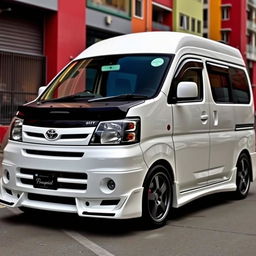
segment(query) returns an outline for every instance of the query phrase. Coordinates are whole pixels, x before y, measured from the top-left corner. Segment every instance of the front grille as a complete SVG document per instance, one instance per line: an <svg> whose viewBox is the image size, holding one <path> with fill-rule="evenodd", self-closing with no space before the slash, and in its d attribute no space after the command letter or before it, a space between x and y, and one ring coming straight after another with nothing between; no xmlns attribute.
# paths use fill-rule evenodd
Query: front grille
<svg viewBox="0 0 256 256"><path fill-rule="evenodd" d="M62 134L59 139L86 139L88 136L88 134ZM27 135L31 137L41 138L45 138L45 135L42 133L30 132L26 132Z"/></svg>
<svg viewBox="0 0 256 256"><path fill-rule="evenodd" d="M26 152L26 153L34 155L52 156L67 157L81 157L79 158L83 157L84 153L80 152L67 152L53 151L49 151L35 150L31 150L27 149Z"/></svg>
<svg viewBox="0 0 256 256"><path fill-rule="evenodd" d="M64 204L71 205L76 205L75 200L75 198L66 197L56 196L40 195L41 194L28 193L28 199L34 201L38 201L50 203Z"/></svg>
<svg viewBox="0 0 256 256"><path fill-rule="evenodd" d="M80 190L85 191L87 188L87 173L69 172L56 171L42 170L37 170L33 169L21 168L20 170L20 174L17 174L17 177L20 178L21 183L24 184L33 186L34 182L34 176L35 174L40 175L44 175L55 176L57 179L57 189L61 189Z"/></svg>

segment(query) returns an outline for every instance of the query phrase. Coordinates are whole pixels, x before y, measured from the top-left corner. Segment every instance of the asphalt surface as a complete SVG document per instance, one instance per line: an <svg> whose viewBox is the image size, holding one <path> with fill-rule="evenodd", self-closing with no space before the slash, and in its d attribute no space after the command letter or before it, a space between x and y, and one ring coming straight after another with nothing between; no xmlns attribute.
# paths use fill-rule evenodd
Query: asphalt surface
<svg viewBox="0 0 256 256"><path fill-rule="evenodd" d="M38 212L28 215L17 209L0 208L0 255L11 256L39 256L43 255L56 256L83 255L118 256L142 256L146 255L163 256L242 256L256 256L256 183L251 186L251 192L245 200L233 200L230 194L220 194L203 198L173 211L166 226L159 229L149 230L143 228L138 220L118 221L111 221L96 219L79 218L75 215Z"/></svg>

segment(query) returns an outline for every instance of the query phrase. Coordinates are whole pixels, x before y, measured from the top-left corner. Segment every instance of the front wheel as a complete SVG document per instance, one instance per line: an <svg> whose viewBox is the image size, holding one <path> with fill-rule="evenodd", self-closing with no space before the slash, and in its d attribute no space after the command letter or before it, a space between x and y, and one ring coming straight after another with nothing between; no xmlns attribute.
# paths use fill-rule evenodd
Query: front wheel
<svg viewBox="0 0 256 256"><path fill-rule="evenodd" d="M172 201L172 194L171 181L168 171L164 166L160 165L155 165L157 166L152 167L147 176L144 183L143 202L143 219L145 223L148 227L159 227L165 224L168 217Z"/></svg>
<svg viewBox="0 0 256 256"><path fill-rule="evenodd" d="M239 157L237 164L237 177L236 182L237 188L235 192L235 197L238 199L243 199L247 197L249 190L250 186L251 174L251 166L250 161L247 155L248 154L242 153Z"/></svg>

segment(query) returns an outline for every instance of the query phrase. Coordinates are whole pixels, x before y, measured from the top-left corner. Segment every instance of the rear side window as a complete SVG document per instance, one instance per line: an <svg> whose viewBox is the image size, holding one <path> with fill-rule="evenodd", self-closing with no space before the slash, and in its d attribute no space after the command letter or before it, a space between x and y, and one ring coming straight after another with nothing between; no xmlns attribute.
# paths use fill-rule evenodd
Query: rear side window
<svg viewBox="0 0 256 256"><path fill-rule="evenodd" d="M232 68L234 67L230 68L231 81L232 85L232 89L233 99L235 103L242 104L248 104L250 101L250 94L248 81L245 73L244 70L243 70L236 68Z"/></svg>
<svg viewBox="0 0 256 256"><path fill-rule="evenodd" d="M228 68L221 67L208 64L207 63L207 68L211 87L212 95L215 102L220 103L229 103L232 101L231 98L231 93L230 91L231 87L230 85Z"/></svg>
<svg viewBox="0 0 256 256"><path fill-rule="evenodd" d="M239 68L232 67L228 67L217 65L207 63L207 69L211 87L212 94L213 98L216 103L227 103L248 104L250 101L250 95L249 84L244 70Z"/></svg>

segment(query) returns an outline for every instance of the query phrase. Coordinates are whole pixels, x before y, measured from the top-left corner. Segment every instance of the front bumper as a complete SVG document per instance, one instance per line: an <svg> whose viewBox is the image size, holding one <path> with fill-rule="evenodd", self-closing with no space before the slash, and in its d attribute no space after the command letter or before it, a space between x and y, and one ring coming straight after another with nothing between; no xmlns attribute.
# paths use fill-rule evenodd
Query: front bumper
<svg viewBox="0 0 256 256"><path fill-rule="evenodd" d="M2 165L3 176L0 181L0 203L10 207L28 207L32 208L52 211L76 213L80 216L108 218L122 219L140 217L142 213L142 199L143 189L142 185L147 171L147 167L144 161L141 149L139 145L122 146L100 146L96 147L92 146L80 147L63 146L35 145L10 141L4 151L4 157ZM33 184L34 180L34 176L37 172L44 173L53 173L58 176L57 181L59 185L57 189L39 188L35 188ZM115 190L110 190L106 184L111 179L116 183ZM87 175L81 178L81 174Z"/></svg>

